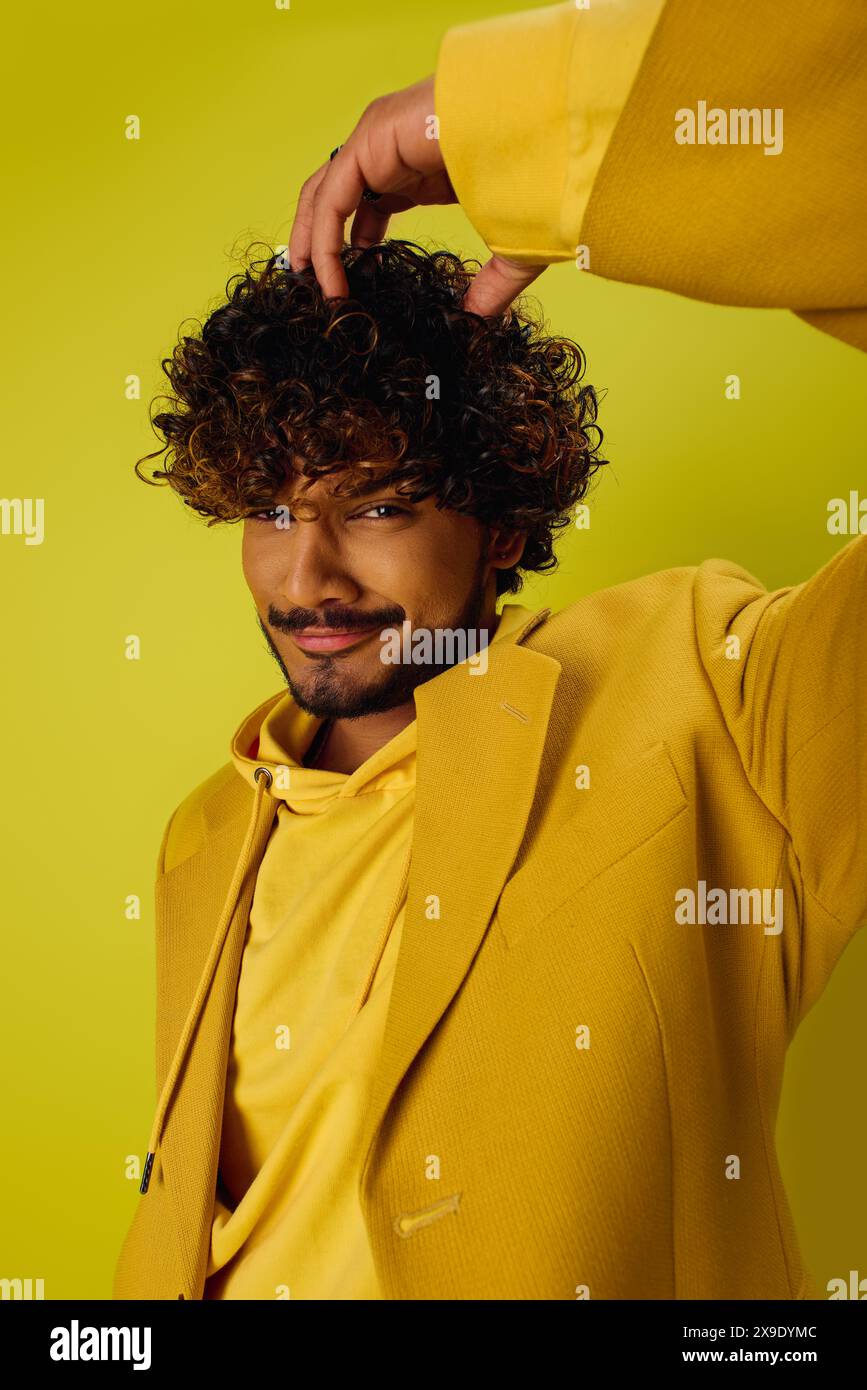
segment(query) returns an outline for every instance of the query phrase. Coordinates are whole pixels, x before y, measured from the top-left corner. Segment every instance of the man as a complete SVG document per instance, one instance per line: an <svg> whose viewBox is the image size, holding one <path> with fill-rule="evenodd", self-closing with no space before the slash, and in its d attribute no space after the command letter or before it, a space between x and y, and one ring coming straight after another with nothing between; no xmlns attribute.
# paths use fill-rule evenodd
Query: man
<svg viewBox="0 0 867 1390"><path fill-rule="evenodd" d="M657 284L739 302L785 304L858 346L863 322L863 276L841 193L796 140L785 187L791 207L805 170L833 204L817 291L791 246L769 267L750 253L683 264L684 223L722 215L732 184L755 201L756 245L784 220L767 167L734 159L682 173L647 112L666 112L674 55L717 75L728 65L762 75L753 5L717 55L681 4L624 6L591 29L571 4L450 32L441 55L436 106L443 133L407 191L395 192L376 150L397 148L400 180L419 93L376 105L302 196L285 277L272 260L175 357L177 408L155 419L171 449L165 478L192 507L217 520L245 516L244 567L262 629L289 685L238 727L229 763L180 805L165 832L157 876L158 1100L139 1208L117 1270L119 1298L798 1298L816 1294L799 1252L772 1142L786 1047L867 911L865 855L867 539L857 535L811 582L770 594L738 565L709 560L594 594L560 613L493 607L499 593L517 592L520 571L550 568L553 538L600 463L591 388L577 386L581 356L522 317L471 319L462 267L379 239L390 214L413 201L435 201L465 185L509 235L485 237L528 280L606 206L650 147L658 183L647 216L669 228ZM529 143L502 143L491 178L471 136L505 74L525 72L528 41L544 65L597 73L599 52L626 51L590 162L561 140L583 98L574 81L526 85L552 149L534 198L513 177ZM804 9L805 28L760 6L766 53L785 40L793 69L817 38L858 48L864 26L840 14L841 35ZM783 104L833 126L838 95L832 63ZM464 660L439 653L426 637L447 631L491 636ZM592 197L544 225L577 160ZM704 181L706 197L686 218L672 207L666 178ZM626 228L616 251L598 237L610 274L641 255ZM493 316L511 301L500 268L480 283ZM355 206L357 252L333 247L336 226ZM397 662L382 661L390 628L413 637ZM348 308L314 291L310 263L335 295L350 290ZM625 13L643 42L615 42Z"/></svg>

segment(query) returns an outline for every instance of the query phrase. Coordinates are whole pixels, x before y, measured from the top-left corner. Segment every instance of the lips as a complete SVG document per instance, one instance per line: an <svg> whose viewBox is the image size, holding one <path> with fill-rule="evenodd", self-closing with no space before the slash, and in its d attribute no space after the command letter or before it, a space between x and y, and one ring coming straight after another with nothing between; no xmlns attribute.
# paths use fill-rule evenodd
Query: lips
<svg viewBox="0 0 867 1390"><path fill-rule="evenodd" d="M343 631L337 630L317 629L307 632L301 631L291 633L293 640L302 651L315 652L340 650L357 644L379 629L375 626L367 629Z"/></svg>

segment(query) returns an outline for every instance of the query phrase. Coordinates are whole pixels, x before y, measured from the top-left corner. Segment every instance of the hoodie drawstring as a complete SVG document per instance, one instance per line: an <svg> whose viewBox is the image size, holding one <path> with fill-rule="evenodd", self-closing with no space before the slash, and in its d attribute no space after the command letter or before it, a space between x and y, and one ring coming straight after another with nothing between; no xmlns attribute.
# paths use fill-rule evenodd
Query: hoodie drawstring
<svg viewBox="0 0 867 1390"><path fill-rule="evenodd" d="M227 894L221 918L203 971L160 1096L152 1127L139 1194L147 1193L156 1151L160 1141L164 1120L176 1081L184 1061L205 998L210 987L248 867L266 791L273 779L269 768L257 767L254 772L256 787L252 811L245 838Z"/></svg>

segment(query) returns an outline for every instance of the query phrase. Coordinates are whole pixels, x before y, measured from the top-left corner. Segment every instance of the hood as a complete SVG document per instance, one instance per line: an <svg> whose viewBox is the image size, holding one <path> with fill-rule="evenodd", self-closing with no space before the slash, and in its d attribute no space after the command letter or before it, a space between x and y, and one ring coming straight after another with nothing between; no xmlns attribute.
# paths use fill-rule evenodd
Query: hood
<svg viewBox="0 0 867 1390"><path fill-rule="evenodd" d="M230 752L237 771L255 789L255 770L263 767L272 775L265 794L300 815L322 814L335 800L388 788L414 785L417 720L409 723L351 773L304 766L303 759L314 737L325 721L302 710L287 691L262 705L242 723L231 741Z"/></svg>
<svg viewBox="0 0 867 1390"><path fill-rule="evenodd" d="M146 1193L169 1104L218 963L252 859L252 853L266 822L272 822L281 801L300 814L320 814L338 796L352 796L387 786L414 783L417 720L413 720L351 774L303 767L303 757L323 719L303 712L288 692L280 692L256 708L238 727L230 742L230 754L237 770L254 791L246 834L214 935L213 941L161 1092L153 1122L139 1193ZM536 625L550 610L535 611L518 604L504 604L491 645L518 639L527 627ZM246 921L237 930L246 930Z"/></svg>

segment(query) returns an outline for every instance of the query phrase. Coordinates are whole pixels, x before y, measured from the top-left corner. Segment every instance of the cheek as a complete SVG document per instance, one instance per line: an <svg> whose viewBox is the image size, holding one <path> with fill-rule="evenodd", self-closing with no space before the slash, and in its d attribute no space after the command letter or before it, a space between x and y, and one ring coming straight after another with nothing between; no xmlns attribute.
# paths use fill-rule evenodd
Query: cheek
<svg viewBox="0 0 867 1390"><path fill-rule="evenodd" d="M479 548L477 524L472 519L449 514L429 518L427 525L417 528L408 538L399 560L403 585L421 599L422 603L464 596L476 570Z"/></svg>
<svg viewBox="0 0 867 1390"><path fill-rule="evenodd" d="M245 580L253 596L267 592L269 588L269 573L273 566L273 562L269 563L267 550L256 541L249 529L245 527L242 544L241 557L242 569Z"/></svg>
<svg viewBox="0 0 867 1390"><path fill-rule="evenodd" d="M449 524L430 537L416 572L425 576L418 586L420 593L440 606L450 610L463 603L476 575L479 555L479 538L475 523L470 519L449 517Z"/></svg>
<svg viewBox="0 0 867 1390"><path fill-rule="evenodd" d="M404 544L388 546L380 545L356 571L356 577L368 592L379 595L386 601L399 604L415 620L424 625L428 616L448 607L450 594L460 587L460 581L440 548L430 540L414 537Z"/></svg>

